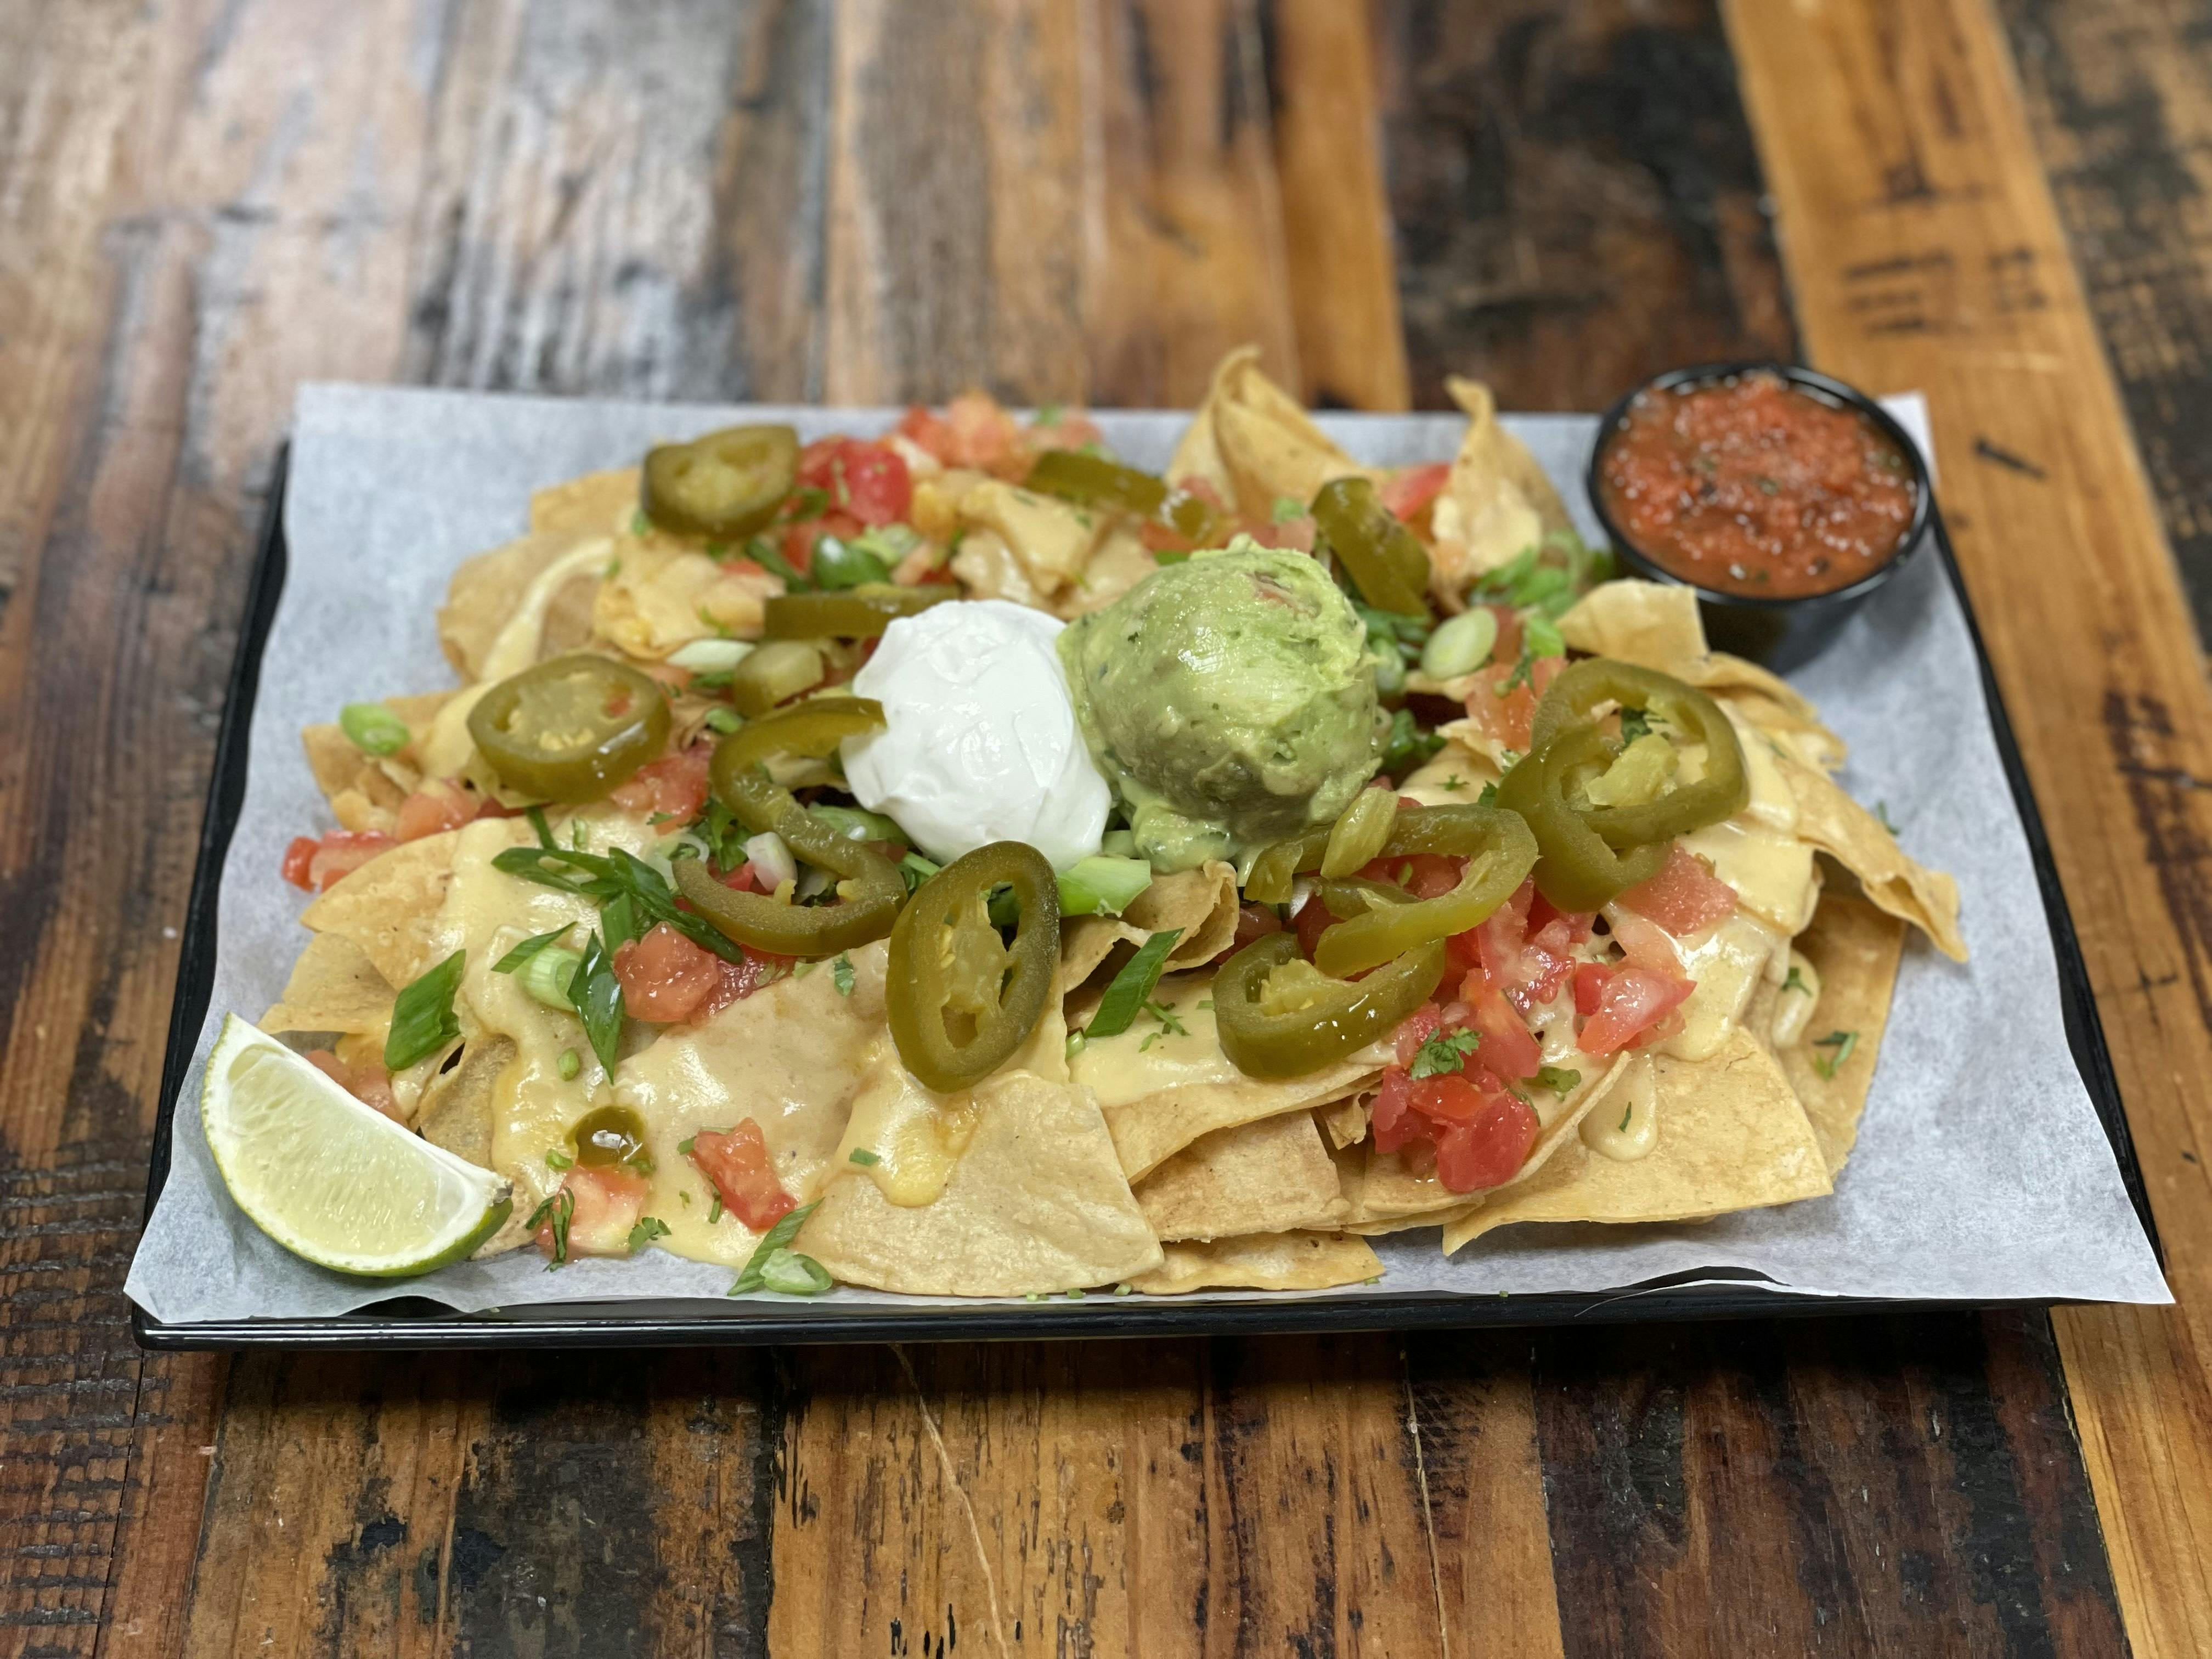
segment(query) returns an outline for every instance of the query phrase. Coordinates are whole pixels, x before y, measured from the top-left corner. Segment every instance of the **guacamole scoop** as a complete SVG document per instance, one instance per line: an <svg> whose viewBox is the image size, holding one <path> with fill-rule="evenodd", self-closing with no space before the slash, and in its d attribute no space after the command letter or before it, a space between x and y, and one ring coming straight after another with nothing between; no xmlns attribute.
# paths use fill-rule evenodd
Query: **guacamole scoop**
<svg viewBox="0 0 2212 1659"><path fill-rule="evenodd" d="M1162 872L1192 868L1213 857L1233 860L1338 816L1379 765L1381 725L1364 628L1346 598L1312 557L1261 548L1242 538L1228 551L1200 554L1158 570L1109 606L1075 620L1056 641L1081 728L1096 763L1127 808L1138 851Z"/></svg>

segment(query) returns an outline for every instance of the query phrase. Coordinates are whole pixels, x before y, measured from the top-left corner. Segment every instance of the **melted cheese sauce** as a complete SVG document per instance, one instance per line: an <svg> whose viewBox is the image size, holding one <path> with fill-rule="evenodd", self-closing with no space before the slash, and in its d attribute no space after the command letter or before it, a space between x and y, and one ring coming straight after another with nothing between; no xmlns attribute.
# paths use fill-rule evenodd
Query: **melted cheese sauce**
<svg viewBox="0 0 2212 1659"><path fill-rule="evenodd" d="M1617 1161L1632 1162L1648 1155L1658 1142L1656 1071L1648 1054L1633 1056L1619 1078L1583 1119L1577 1131L1584 1146L1595 1153Z"/></svg>
<svg viewBox="0 0 2212 1659"><path fill-rule="evenodd" d="M1221 1049L1212 1006L1212 973L1207 971L1164 977L1152 1000L1169 1011L1188 1034L1179 1036L1147 1012L1140 1011L1128 1030L1114 1036L1085 1042L1069 1066L1073 1081L1092 1088L1103 1109L1122 1106L1164 1090L1241 1081L1243 1076Z"/></svg>

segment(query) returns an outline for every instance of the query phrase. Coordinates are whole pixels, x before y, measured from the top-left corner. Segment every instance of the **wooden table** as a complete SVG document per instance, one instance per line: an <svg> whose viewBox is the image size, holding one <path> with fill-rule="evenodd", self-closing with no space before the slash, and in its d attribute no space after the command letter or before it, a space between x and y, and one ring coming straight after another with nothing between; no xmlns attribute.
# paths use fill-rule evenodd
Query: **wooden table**
<svg viewBox="0 0 2212 1659"><path fill-rule="evenodd" d="M2195 0L1392 0L908 1L0 0L0 1646L11 1654L2208 1654L2212 1635L2212 703L2191 614L2212 621L2212 11ZM1447 369L1492 379L1508 408L1594 408L1645 371L1725 354L1798 354L1871 388L1929 392L1957 545L2057 847L2166 1243L2179 1306L1493 1335L392 1361L142 1355L118 1290L134 1240L184 896L254 526L297 382L310 376L647 398L933 399L978 381L1013 399L1187 404L1219 350L1249 337L1316 402L1377 409L1435 403Z"/></svg>

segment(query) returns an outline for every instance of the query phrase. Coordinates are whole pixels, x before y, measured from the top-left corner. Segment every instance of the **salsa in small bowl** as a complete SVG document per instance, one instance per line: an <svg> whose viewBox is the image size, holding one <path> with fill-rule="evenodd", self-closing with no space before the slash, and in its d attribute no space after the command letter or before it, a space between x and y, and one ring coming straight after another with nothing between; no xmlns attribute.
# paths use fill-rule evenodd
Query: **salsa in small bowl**
<svg viewBox="0 0 2212 1659"><path fill-rule="evenodd" d="M1587 476L1590 500L1623 564L1640 574L1696 588L1708 636L1716 647L1784 671L1815 656L1861 603L1903 565L1925 538L1932 503L1929 481L1921 455L1900 425L1873 399L1844 383L1801 367L1772 362L1695 366L1660 375L1630 392L1604 417Z"/></svg>

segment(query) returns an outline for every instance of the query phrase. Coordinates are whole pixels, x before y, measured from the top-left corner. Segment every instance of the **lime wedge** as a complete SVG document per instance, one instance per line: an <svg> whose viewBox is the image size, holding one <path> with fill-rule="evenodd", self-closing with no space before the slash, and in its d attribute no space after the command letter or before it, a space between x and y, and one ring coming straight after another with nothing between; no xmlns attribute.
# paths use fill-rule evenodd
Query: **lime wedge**
<svg viewBox="0 0 2212 1659"><path fill-rule="evenodd" d="M285 1249L320 1266L359 1276L398 1277L422 1273L465 1258L496 1231L511 1211L511 1184L421 1138L357 1099L302 1057L231 1013L209 1060L201 1105L207 1139L229 1194L254 1224Z"/></svg>

